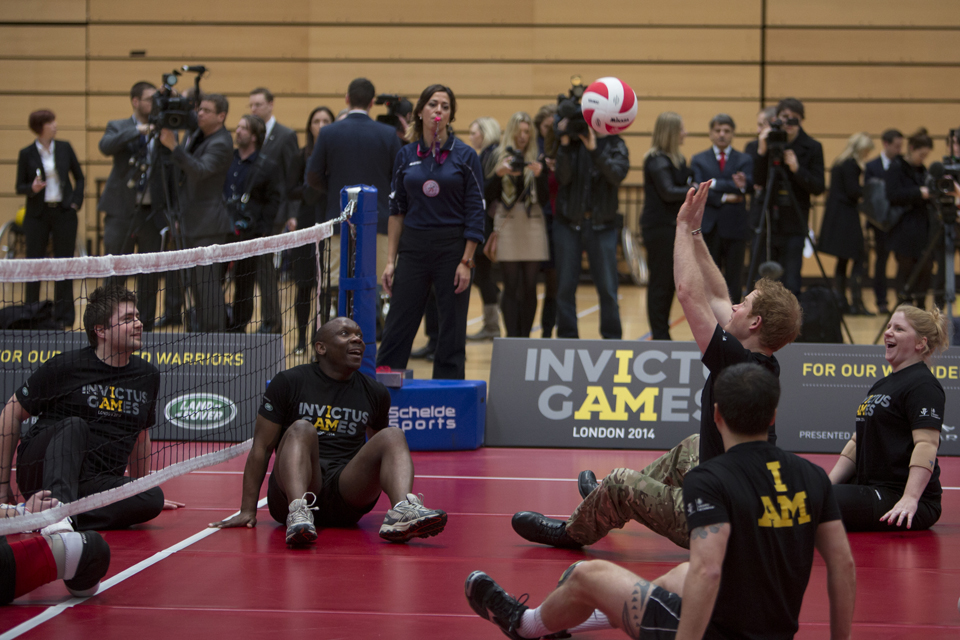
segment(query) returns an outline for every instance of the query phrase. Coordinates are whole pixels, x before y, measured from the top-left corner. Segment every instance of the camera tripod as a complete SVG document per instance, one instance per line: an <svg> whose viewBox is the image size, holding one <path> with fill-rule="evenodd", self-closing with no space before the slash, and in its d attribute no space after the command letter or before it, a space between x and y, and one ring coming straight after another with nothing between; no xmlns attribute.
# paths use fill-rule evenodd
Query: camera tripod
<svg viewBox="0 0 960 640"><path fill-rule="evenodd" d="M768 148L769 169L760 218L751 252L751 258L746 286L751 287L759 270L759 276L777 280L783 273L783 267L771 259L771 208L773 219L779 219L780 207L773 199L773 195L780 184L788 195L792 211L806 231L806 238L811 244L818 268L825 282L830 282L820 258L818 248L811 236L807 222L803 220L800 207L789 182L789 178L782 164L782 157L775 157ZM831 296L831 303L836 310L850 343L854 344L853 338L834 296ZM766 261L757 267L761 240L766 242Z"/></svg>
<svg viewBox="0 0 960 640"><path fill-rule="evenodd" d="M945 252L943 264L945 278L943 290L945 313L948 319L948 330L952 340L953 324L953 306L956 298L954 253L956 246L956 210L951 199L950 205L940 206L936 221L936 228L922 254L903 286L897 293L897 304L889 312L872 344L879 344L888 324L898 305L913 300L918 292L914 291L917 281L928 264L933 258L942 240Z"/></svg>

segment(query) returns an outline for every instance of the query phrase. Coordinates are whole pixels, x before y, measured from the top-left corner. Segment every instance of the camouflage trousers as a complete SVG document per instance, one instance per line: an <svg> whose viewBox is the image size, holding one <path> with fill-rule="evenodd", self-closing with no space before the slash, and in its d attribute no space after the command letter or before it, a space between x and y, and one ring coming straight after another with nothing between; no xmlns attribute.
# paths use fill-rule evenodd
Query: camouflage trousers
<svg viewBox="0 0 960 640"><path fill-rule="evenodd" d="M575 540L585 545L593 544L602 538L612 529L621 528L630 520L637 521L682 547L689 548L689 535L683 506L682 491L683 479L687 472L699 463L699 434L689 437L639 472L624 468L614 469L578 507L566 522L566 531Z"/></svg>

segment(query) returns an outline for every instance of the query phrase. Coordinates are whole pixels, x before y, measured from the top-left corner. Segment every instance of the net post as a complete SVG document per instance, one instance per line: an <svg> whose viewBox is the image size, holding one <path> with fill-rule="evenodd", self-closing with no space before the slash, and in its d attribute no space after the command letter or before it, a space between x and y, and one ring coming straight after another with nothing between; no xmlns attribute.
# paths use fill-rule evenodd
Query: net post
<svg viewBox="0 0 960 640"><path fill-rule="evenodd" d="M368 185L345 186L340 193L341 210L346 209L353 191L358 189L355 210L350 220L342 225L340 234L341 252L338 309L338 315L350 317L360 326L366 344L361 371L371 377L375 376L376 347L376 312L377 288L376 253L378 210L376 188ZM351 243L355 243L355 249L351 252Z"/></svg>

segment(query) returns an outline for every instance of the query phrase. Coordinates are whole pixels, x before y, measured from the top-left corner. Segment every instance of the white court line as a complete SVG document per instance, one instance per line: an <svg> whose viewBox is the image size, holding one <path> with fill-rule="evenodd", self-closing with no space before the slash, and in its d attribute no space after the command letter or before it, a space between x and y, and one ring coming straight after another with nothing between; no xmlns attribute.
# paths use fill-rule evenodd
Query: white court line
<svg viewBox="0 0 960 640"><path fill-rule="evenodd" d="M209 527L203 530L119 573L102 583L95 597L110 588L163 560L177 552L219 531L219 528ZM62 613L72 607L87 601L89 597L76 598L75 597L57 605L49 607L42 613L10 630L0 636L0 640L6 640L16 638ZM268 498L262 498L257 505L258 509L266 505ZM238 510L229 517L240 514Z"/></svg>

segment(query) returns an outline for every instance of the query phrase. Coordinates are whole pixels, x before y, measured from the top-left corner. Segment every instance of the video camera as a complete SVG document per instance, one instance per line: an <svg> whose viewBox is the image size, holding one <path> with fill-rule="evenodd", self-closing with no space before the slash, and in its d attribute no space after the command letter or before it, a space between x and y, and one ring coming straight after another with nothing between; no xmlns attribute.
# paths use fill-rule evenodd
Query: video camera
<svg viewBox="0 0 960 640"><path fill-rule="evenodd" d="M196 110L197 102L195 98L177 94L173 88L177 83L183 71L196 73L194 96L200 96L200 77L207 69L201 65L182 67L162 76L161 87L153 96L153 103L148 122L153 125L155 130L165 129L194 131L198 127Z"/></svg>
<svg viewBox="0 0 960 640"><path fill-rule="evenodd" d="M401 96L394 94L381 94L376 97L375 105L386 105L388 113L377 116L376 121L387 124L400 131L406 126L399 116L405 116L412 111L412 106L410 102Z"/></svg>
<svg viewBox="0 0 960 640"><path fill-rule="evenodd" d="M555 129L558 136L567 135L576 140L581 135L585 136L589 135L589 127L583 116L581 105L581 100L585 90L579 75L571 76L571 87L568 94L559 94L557 102L558 108L555 118ZM563 119L567 119L566 131L560 131L556 125Z"/></svg>
<svg viewBox="0 0 960 640"><path fill-rule="evenodd" d="M783 126L798 126L800 123L798 118L788 118L783 120L775 119L770 122L770 130L766 139L768 157L770 161L778 164L782 161L784 152L788 143L788 135Z"/></svg>

